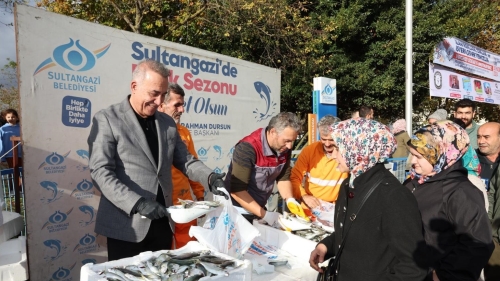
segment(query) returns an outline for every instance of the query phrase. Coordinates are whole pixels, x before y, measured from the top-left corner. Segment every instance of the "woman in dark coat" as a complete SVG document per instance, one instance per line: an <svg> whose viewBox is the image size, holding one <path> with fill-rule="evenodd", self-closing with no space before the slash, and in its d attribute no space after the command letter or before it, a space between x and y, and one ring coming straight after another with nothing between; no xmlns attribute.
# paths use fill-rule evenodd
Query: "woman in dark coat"
<svg viewBox="0 0 500 281"><path fill-rule="evenodd" d="M423 281L428 269L419 267L414 258L419 256L419 247L423 247L422 225L416 200L412 195L382 164L393 152L396 146L395 138L386 126L372 120L362 118L348 120L334 124L332 128L332 136L338 147L339 169L350 173L350 177L343 182L336 205L334 224L336 232L320 242L310 256L310 264L316 271L323 272L317 265L327 259L337 255L342 239L346 239L344 247L340 254L337 281L379 281L390 280ZM367 192L375 185L377 186L354 219L354 215ZM331 262L327 270L332 270Z"/></svg>
<svg viewBox="0 0 500 281"><path fill-rule="evenodd" d="M467 171L463 166L461 159L469 146L469 137L466 131L454 122L448 120L437 122L422 128L413 135L408 143L412 157L411 180L407 180L405 184L417 199L423 222L425 239L428 247L428 251L426 260L433 271L429 279L445 281L477 281L482 269L486 264L493 250L491 229L485 208L482 193L467 179Z"/></svg>

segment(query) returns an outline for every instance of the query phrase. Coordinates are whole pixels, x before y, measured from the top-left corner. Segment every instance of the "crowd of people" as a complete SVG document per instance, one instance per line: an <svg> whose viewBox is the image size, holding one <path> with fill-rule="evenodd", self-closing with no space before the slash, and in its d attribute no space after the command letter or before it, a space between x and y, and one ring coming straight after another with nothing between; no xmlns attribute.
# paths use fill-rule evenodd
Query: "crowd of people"
<svg viewBox="0 0 500 281"><path fill-rule="evenodd" d="M228 198L222 189L227 190L234 205L246 209L248 220L259 219L271 226L279 227L280 212L265 208L275 186L291 212L305 219L317 216L325 224L330 224L336 231L320 242L310 254L310 266L319 272L319 279L335 276L336 280L487 280L500 280L500 175L498 164L500 160L500 123L489 122L480 126L473 121L477 110L474 102L466 99L457 102L451 119L443 108L429 115L428 124L412 133L407 131L405 119L396 120L390 127L374 120L374 108L363 105L346 121L327 114L316 123L320 140L304 148L292 166L292 148L301 130L301 121L294 113L282 112L271 118L267 126L254 131L236 143L227 174L214 172L198 159L189 130L179 123L184 110L184 90L177 84L168 82L169 71L159 62L147 60L136 65L130 84L130 94L121 102L95 113L87 141L89 148L89 164L92 180L101 193L95 227L96 233L107 237L108 261L137 255L141 252L180 248L190 241L189 229L197 220L184 224L173 223L165 208L177 203L178 198L203 201L207 191ZM10 135L20 135L17 111L10 109L1 113L7 123L0 128L1 151L7 160L12 157ZM407 158L408 178L402 183L384 167L384 162L390 158ZM330 258L327 268L318 265Z"/></svg>

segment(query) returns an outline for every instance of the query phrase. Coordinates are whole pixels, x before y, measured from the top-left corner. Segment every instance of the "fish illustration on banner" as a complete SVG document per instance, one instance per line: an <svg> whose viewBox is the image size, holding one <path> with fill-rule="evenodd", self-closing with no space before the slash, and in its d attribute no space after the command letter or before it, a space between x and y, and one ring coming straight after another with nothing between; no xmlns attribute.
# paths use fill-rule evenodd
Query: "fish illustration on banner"
<svg viewBox="0 0 500 281"><path fill-rule="evenodd" d="M276 103L271 100L271 89L265 84L262 82L258 81L254 83L254 85L255 89L259 95L261 99L265 100L265 109L261 111L257 108L252 112L256 114L257 123L266 119L273 116L275 112L274 112L276 104Z"/></svg>

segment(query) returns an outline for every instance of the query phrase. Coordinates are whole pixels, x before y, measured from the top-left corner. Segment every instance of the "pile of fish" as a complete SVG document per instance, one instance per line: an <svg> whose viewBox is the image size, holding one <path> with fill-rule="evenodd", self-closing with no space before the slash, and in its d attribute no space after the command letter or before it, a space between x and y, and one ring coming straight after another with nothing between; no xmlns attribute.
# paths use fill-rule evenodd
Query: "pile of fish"
<svg viewBox="0 0 500 281"><path fill-rule="evenodd" d="M186 200L178 199L178 203L179 201L181 204L182 208L187 209L193 208L200 209L209 209L219 207L221 203L216 201L198 201Z"/></svg>
<svg viewBox="0 0 500 281"><path fill-rule="evenodd" d="M242 264L241 261L233 259L225 259L211 254L209 250L181 254L163 253L158 256L137 264L119 267L108 268L98 273L103 276L108 280L132 281L196 281L204 277L215 276L219 275L228 276L230 270L236 268Z"/></svg>
<svg viewBox="0 0 500 281"><path fill-rule="evenodd" d="M331 234L320 227L317 226L313 224L311 224L311 228L309 229L302 230L292 231L292 233L303 238L316 242L319 242Z"/></svg>

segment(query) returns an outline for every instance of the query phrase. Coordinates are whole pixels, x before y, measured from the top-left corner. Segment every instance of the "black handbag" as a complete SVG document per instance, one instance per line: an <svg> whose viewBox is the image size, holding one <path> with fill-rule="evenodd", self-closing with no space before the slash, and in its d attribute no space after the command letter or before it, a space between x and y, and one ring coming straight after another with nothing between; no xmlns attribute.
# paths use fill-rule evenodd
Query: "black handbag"
<svg viewBox="0 0 500 281"><path fill-rule="evenodd" d="M345 235L342 239L339 249L335 257L331 258L329 262L327 267L322 267L323 273L319 273L317 277L316 281L333 281L337 280L338 271L340 262L340 256L344 247L346 241L347 235L351 227L365 202L382 181L383 179L382 177L376 181L374 185L370 187L369 191L366 194L362 200L356 212L349 217L352 222L345 231Z"/></svg>

